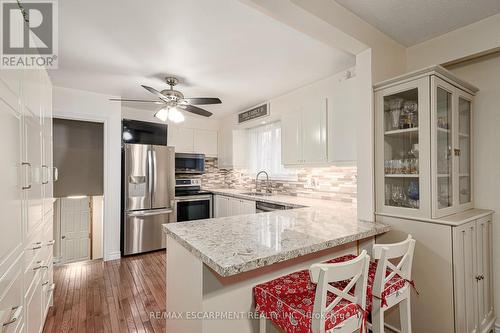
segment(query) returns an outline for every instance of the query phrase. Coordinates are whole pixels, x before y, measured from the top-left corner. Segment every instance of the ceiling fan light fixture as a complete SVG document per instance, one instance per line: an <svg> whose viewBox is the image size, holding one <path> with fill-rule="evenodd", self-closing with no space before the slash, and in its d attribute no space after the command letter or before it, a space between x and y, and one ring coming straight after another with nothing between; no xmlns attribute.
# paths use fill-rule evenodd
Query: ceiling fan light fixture
<svg viewBox="0 0 500 333"><path fill-rule="evenodd" d="M166 122L168 120L168 116L169 112L168 107L166 107L161 109L153 115L155 116L155 117L164 122Z"/></svg>
<svg viewBox="0 0 500 333"><path fill-rule="evenodd" d="M156 112L154 116L164 122L168 120L174 123L179 123L185 121L185 117L184 116L177 108L168 106L161 109L157 112Z"/></svg>
<svg viewBox="0 0 500 333"><path fill-rule="evenodd" d="M171 121L175 123L179 123L185 121L185 117L184 116L177 108L173 107L169 109L168 118Z"/></svg>

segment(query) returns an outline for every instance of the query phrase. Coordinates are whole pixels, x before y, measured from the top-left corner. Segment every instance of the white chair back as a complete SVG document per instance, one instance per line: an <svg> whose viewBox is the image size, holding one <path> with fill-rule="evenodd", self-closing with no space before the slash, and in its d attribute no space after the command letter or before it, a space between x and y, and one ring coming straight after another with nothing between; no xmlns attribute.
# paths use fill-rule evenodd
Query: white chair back
<svg viewBox="0 0 500 333"><path fill-rule="evenodd" d="M412 237L410 234L405 241L397 243L389 244L375 244L373 247L373 255L374 259L378 260L377 268L374 281L373 290L373 295L380 298L387 284L396 274L407 281L411 281L411 273L414 250L416 241ZM398 259L401 258L397 264L393 264L394 259ZM386 277L386 271L389 270L390 272Z"/></svg>
<svg viewBox="0 0 500 333"><path fill-rule="evenodd" d="M317 284L313 310L312 327L312 332L317 333L325 333L325 321L327 314L333 310L336 305L340 303L343 299L358 305L361 310L359 324L357 328L361 328L363 324L366 299L367 281L370 258L364 249L359 256L352 260L346 262L326 264L325 263L315 264L310 267L310 273L311 281ZM339 281L349 281L345 288L341 290L331 285L330 283ZM331 293L336 296L331 303L327 304L327 293ZM349 293L354 286L354 294ZM335 332L344 332L341 330L335 330Z"/></svg>

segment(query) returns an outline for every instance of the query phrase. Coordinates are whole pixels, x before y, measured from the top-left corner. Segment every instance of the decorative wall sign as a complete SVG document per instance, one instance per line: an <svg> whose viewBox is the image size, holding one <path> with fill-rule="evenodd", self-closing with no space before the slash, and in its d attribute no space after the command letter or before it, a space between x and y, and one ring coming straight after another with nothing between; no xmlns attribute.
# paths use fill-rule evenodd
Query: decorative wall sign
<svg viewBox="0 0 500 333"><path fill-rule="evenodd" d="M258 118L264 117L269 115L268 107L267 103L254 108L238 114L238 123L242 123L248 121Z"/></svg>

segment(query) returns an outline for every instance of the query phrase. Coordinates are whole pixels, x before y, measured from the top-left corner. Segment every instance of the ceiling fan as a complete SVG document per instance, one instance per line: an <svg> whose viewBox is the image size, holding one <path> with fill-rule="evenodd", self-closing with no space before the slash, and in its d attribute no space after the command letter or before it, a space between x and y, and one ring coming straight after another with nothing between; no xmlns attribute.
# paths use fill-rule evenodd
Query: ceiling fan
<svg viewBox="0 0 500 333"><path fill-rule="evenodd" d="M155 117L163 121L169 120L176 123L184 121L184 115L179 111L182 110L209 118L213 113L194 105L201 105L220 104L223 102L218 98L199 97L197 98L185 98L183 94L178 90L174 90L174 86L178 84L179 80L175 77L166 77L165 81L171 88L160 91L148 86L142 85L141 86L156 96L159 100L120 99L109 99L112 101L149 103L163 105L162 108L155 113Z"/></svg>

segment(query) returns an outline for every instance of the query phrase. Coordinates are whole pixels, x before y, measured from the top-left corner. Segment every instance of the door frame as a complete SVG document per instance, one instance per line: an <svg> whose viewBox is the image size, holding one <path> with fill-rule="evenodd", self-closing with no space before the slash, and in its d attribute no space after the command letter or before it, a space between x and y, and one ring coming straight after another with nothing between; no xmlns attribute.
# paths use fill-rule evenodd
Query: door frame
<svg viewBox="0 0 500 333"><path fill-rule="evenodd" d="M109 209L109 190L107 184L108 179L113 172L110 168L107 157L109 154L109 142L108 138L109 130L109 121L108 117L86 114L79 114L69 115L60 113L53 109L53 118L69 120L82 121L98 123L103 123L103 207L101 229L101 239L103 259L104 261L117 259L121 257L120 253L108 255L106 250L108 247L106 240L106 230L105 226L107 222L106 216L107 217ZM95 231L92 228L92 237Z"/></svg>

